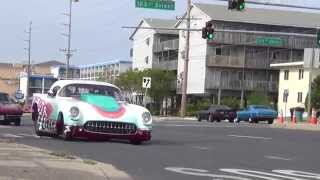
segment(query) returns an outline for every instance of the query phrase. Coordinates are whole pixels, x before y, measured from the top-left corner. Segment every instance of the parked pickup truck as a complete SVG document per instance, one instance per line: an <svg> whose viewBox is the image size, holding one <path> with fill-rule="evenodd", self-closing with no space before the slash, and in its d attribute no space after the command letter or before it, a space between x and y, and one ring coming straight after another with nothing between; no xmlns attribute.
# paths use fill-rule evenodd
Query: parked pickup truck
<svg viewBox="0 0 320 180"><path fill-rule="evenodd" d="M271 108L267 106L259 105L251 105L242 111L238 111L237 113L237 117L236 122L245 121L247 121L251 123L257 123L260 121L266 121L270 124L272 124L275 118L276 120L277 116L277 112Z"/></svg>
<svg viewBox="0 0 320 180"><path fill-rule="evenodd" d="M32 118L34 122L35 133L40 136L61 136L64 140L71 140L74 138L97 139L126 139L135 144L139 144L143 141L151 140L152 118L150 112L143 107L135 105L129 104L123 100L119 88L111 84L102 82L78 80L62 80L54 83L47 94L34 94L32 105Z"/></svg>

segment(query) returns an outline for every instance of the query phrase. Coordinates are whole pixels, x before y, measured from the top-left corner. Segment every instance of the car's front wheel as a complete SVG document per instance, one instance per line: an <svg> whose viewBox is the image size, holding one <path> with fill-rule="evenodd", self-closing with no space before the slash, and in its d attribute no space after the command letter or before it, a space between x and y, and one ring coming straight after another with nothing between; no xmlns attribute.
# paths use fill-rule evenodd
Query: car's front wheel
<svg viewBox="0 0 320 180"><path fill-rule="evenodd" d="M200 123L202 119L201 118L200 114L198 114L197 119Z"/></svg>
<svg viewBox="0 0 320 180"><path fill-rule="evenodd" d="M63 140L68 141L72 140L73 138L72 134L72 130L71 130L70 126L68 126L64 124L64 119L62 114L60 113L58 117L58 118L57 122L61 123L62 129L59 130L57 127L57 133L60 133L62 137Z"/></svg>

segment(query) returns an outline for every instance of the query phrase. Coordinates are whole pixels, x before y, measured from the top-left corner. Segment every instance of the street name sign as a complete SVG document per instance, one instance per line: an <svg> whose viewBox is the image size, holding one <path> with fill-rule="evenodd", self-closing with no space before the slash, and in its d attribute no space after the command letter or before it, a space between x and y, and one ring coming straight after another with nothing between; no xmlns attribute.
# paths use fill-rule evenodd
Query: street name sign
<svg viewBox="0 0 320 180"><path fill-rule="evenodd" d="M283 40L281 38L265 37L261 37L256 39L256 44L260 45L275 46L282 46L283 44Z"/></svg>
<svg viewBox="0 0 320 180"><path fill-rule="evenodd" d="M143 77L143 81L142 86L143 88L147 89L151 88L151 77Z"/></svg>
<svg viewBox="0 0 320 180"><path fill-rule="evenodd" d="M170 10L175 10L175 1L169 0L136 0L135 3L135 7L138 8L146 8L153 9Z"/></svg>

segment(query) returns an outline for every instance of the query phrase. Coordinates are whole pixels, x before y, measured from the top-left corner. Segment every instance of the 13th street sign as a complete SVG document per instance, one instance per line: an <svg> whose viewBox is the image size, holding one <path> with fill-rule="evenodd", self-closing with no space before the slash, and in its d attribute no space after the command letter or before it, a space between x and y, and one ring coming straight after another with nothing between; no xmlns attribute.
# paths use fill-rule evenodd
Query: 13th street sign
<svg viewBox="0 0 320 180"><path fill-rule="evenodd" d="M136 0L135 3L135 7L138 8L147 8L154 9L171 10L175 10L175 1L169 0Z"/></svg>
<svg viewBox="0 0 320 180"><path fill-rule="evenodd" d="M267 37L261 37L256 39L256 44L260 45L273 46L282 46L283 44L283 40L281 38Z"/></svg>

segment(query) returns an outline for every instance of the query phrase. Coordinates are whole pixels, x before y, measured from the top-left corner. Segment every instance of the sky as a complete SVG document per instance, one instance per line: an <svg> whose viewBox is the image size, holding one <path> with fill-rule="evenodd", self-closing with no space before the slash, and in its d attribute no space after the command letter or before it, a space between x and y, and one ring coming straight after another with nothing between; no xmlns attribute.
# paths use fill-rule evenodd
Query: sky
<svg viewBox="0 0 320 180"><path fill-rule="evenodd" d="M143 17L162 18L174 19L176 16L180 16L185 12L187 0L176 0L176 11L159 10L135 8L135 0L79 0L79 2L73 4L72 27L72 49L77 49L69 63L76 65L98 63L113 60L130 60L129 51L132 44L128 37L133 33L133 29L123 29L122 26L137 26ZM26 39L28 38L26 32L30 21L32 21L32 42L31 55L32 63L38 63L51 60L57 60L66 63L65 56L59 49L66 48L67 44L67 38L61 34L67 32L67 28L63 24L67 23L67 17L62 14L68 12L68 4L69 0L0 0L1 4L0 9L0 62L27 63L27 52L25 49L27 45ZM320 7L320 0L257 0L256 1L280 3L288 3L298 5L316 7ZM226 4L226 2L219 2L212 0L192 0L196 2L222 4Z"/></svg>

